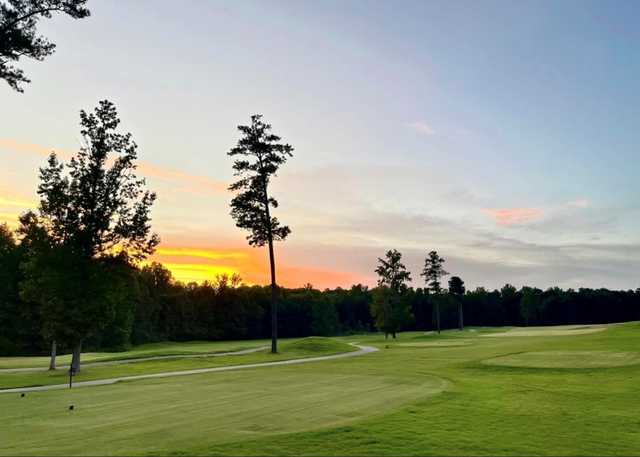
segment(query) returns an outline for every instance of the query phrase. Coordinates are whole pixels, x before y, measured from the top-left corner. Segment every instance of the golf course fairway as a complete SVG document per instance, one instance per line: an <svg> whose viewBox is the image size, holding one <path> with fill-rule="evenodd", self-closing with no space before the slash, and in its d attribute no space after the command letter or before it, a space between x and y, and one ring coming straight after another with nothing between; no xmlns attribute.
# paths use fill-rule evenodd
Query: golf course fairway
<svg viewBox="0 0 640 457"><path fill-rule="evenodd" d="M241 370L145 380L66 390L0 394L0 455L10 455L465 455L635 455L640 448L640 382L640 365L635 357L640 347L640 322L611 325L598 332L569 334L565 331L532 336L511 335L518 330L483 328L445 331L441 334L401 333L395 341L376 334L311 340L297 347L298 354L321 354L351 347L348 343L377 347L379 351L359 356L287 366L266 366ZM251 362L258 354L238 355L233 363ZM484 335L504 333L503 337L486 338ZM38 372L19 376L41 376ZM147 361L128 365L144 366Z"/></svg>

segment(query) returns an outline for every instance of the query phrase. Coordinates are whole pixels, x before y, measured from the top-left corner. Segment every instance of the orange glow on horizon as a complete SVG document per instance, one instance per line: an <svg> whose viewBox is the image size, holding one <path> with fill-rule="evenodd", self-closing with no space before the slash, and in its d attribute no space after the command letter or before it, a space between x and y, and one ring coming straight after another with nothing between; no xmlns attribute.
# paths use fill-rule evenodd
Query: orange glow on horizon
<svg viewBox="0 0 640 457"><path fill-rule="evenodd" d="M200 283L214 280L217 275L225 274L229 275L238 274L245 285L259 284L265 285L270 283L268 258L266 250L249 248L200 248L194 247L160 246L154 255L149 258L148 262L157 261L169 269L176 280L186 283L193 282ZM277 281L279 285L286 287L301 287L308 283L320 289L350 286L359 283L367 284L371 282L370 278L347 272L334 271L295 265L279 264L277 270Z"/></svg>
<svg viewBox="0 0 640 457"><path fill-rule="evenodd" d="M201 283L214 280L217 276L225 274L230 276L234 274L238 274L240 272L230 267L205 264L179 263L162 263L170 271L175 279L184 283L194 282Z"/></svg>

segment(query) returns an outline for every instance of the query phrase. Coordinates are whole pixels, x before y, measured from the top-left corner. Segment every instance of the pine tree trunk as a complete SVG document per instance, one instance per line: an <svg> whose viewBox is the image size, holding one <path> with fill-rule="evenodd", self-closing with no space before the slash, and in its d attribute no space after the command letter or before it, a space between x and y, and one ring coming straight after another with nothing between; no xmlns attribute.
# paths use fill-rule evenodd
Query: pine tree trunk
<svg viewBox="0 0 640 457"><path fill-rule="evenodd" d="M464 327L463 318L463 306L461 301L459 304L459 329L462 331Z"/></svg>
<svg viewBox="0 0 640 457"><path fill-rule="evenodd" d="M56 342L54 339L51 343L51 352L50 359L49 370L56 370L56 361L57 349Z"/></svg>
<svg viewBox="0 0 640 457"><path fill-rule="evenodd" d="M440 322L440 305L438 300L436 298L436 318L437 328L437 332L439 335L441 331Z"/></svg>
<svg viewBox="0 0 640 457"><path fill-rule="evenodd" d="M270 264L271 286L271 333L272 339L271 352L275 354L277 351L277 333L278 329L277 306L277 291L275 267L275 261L272 237L269 235L269 250Z"/></svg>
<svg viewBox="0 0 640 457"><path fill-rule="evenodd" d="M82 342L80 342L75 346L74 346L72 355L71 370L73 371L74 375L80 373L81 366L80 363L82 344Z"/></svg>

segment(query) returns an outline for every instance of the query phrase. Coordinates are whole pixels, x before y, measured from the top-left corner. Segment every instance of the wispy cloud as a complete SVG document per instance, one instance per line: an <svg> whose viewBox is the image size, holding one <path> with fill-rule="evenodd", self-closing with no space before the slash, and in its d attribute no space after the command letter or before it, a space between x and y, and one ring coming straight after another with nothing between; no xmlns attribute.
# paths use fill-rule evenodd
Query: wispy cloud
<svg viewBox="0 0 640 457"><path fill-rule="evenodd" d="M498 209L486 208L481 211L492 217L497 224L502 226L519 225L538 220L544 216L544 211L539 208L514 208Z"/></svg>
<svg viewBox="0 0 640 457"><path fill-rule="evenodd" d="M25 198L8 196L0 196L0 207L4 207L21 208L25 209L34 208L37 206L37 202L34 200L29 200Z"/></svg>
<svg viewBox="0 0 640 457"><path fill-rule="evenodd" d="M158 166L148 162L138 161L138 169L143 176L160 180L177 185L171 191L178 192L187 193L195 195L208 195L226 193L228 184L225 182L204 176L187 173L183 171L171 168ZM60 157L67 160L73 156L72 152L56 148L46 147L34 144L24 143L9 139L0 139L0 150L4 150L12 152L25 153L46 157L53 151Z"/></svg>
<svg viewBox="0 0 640 457"><path fill-rule="evenodd" d="M592 205L591 204L590 200L586 199L575 199L577 200L568 201L566 205L570 207L579 208L585 209L590 207Z"/></svg>
<svg viewBox="0 0 640 457"><path fill-rule="evenodd" d="M416 121L409 124L409 127L421 135L430 136L434 135L436 132L432 126L428 123L424 121Z"/></svg>

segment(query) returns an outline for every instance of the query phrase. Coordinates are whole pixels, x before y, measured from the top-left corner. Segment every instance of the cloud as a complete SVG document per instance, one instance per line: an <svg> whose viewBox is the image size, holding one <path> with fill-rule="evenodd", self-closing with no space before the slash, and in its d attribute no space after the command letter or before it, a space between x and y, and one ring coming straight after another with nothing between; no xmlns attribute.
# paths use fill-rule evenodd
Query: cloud
<svg viewBox="0 0 640 457"><path fill-rule="evenodd" d="M418 133L427 136L431 136L435 134L436 132L431 125L424 121L416 121L414 122L409 124L410 129L411 128Z"/></svg>
<svg viewBox="0 0 640 457"><path fill-rule="evenodd" d="M0 196L0 207L8 207L28 209L30 208L34 208L39 204L34 200L29 200L24 198L7 196Z"/></svg>
<svg viewBox="0 0 640 457"><path fill-rule="evenodd" d="M265 249L241 248L193 247L165 247L161 246L149 260L159 262L169 269L177 280L184 282L202 282L206 280L212 281L217 275L226 274L239 274L245 284L268 284L270 280L268 260ZM296 264L295 260L291 262L284 258L279 258L278 279L279 284L286 287L300 287L309 282L319 288L334 287L338 286L347 287L356 283L369 282L369 278L357 273L326 268Z"/></svg>
<svg viewBox="0 0 640 457"><path fill-rule="evenodd" d="M143 161L137 161L138 169L143 176L160 180L178 185L172 188L172 192L178 192L187 193L195 195L203 195L222 194L227 192L228 183L204 176L187 173L180 170L159 166ZM0 139L0 150L4 150L12 152L25 153L45 157L54 151L61 159L68 160L75 154L61 149L47 147L26 143L22 143L9 139Z"/></svg>
<svg viewBox="0 0 640 457"><path fill-rule="evenodd" d="M586 199L576 199L578 200L568 201L566 205L570 207L585 209L590 207L592 205L591 204L590 200Z"/></svg>
<svg viewBox="0 0 640 457"><path fill-rule="evenodd" d="M203 258L212 260L233 259L244 259L248 257L248 253L244 252L222 250L218 250L183 247L159 247L156 251L155 255L160 256L169 256L188 257Z"/></svg>
<svg viewBox="0 0 640 457"><path fill-rule="evenodd" d="M37 155L45 157L49 155L51 152L55 152L61 157L67 159L73 155L68 152L53 148L49 148L34 144L26 143L22 143L9 139L0 139L0 150L3 149L13 152L28 153L33 155Z"/></svg>
<svg viewBox="0 0 640 457"><path fill-rule="evenodd" d="M498 225L504 226L519 225L538 220L544 216L544 211L539 208L520 208L494 209L486 208L481 211L493 218Z"/></svg>

